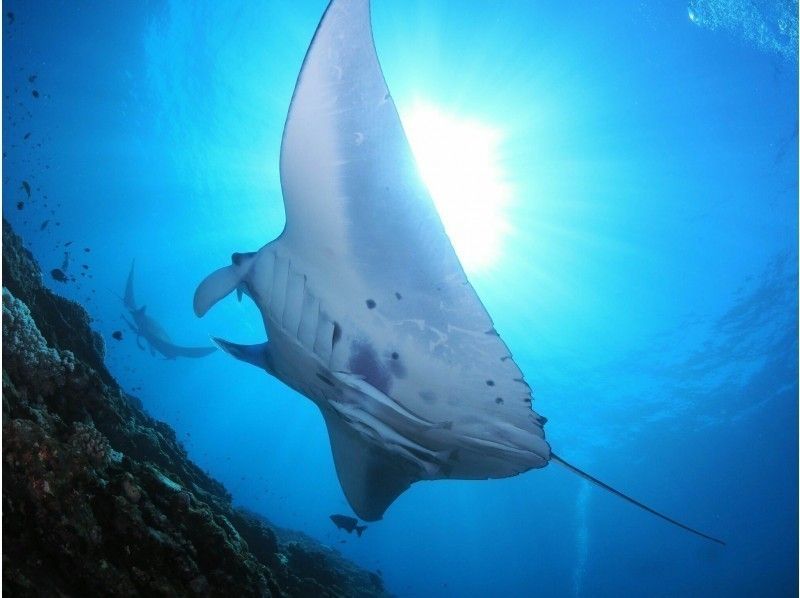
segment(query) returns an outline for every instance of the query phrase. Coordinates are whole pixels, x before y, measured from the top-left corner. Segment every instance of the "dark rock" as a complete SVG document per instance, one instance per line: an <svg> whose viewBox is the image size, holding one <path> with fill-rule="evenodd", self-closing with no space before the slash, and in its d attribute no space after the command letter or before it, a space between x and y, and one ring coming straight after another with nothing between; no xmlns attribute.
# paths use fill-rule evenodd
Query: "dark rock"
<svg viewBox="0 0 800 598"><path fill-rule="evenodd" d="M358 567L346 559L335 549L319 544L316 540L301 532L278 527L262 516L243 509L237 511L274 530L278 543L278 557L285 566L285 577L280 577L283 587L287 587L291 596L349 596L366 597L378 595L388 595L384 588L382 578L377 574Z"/></svg>
<svg viewBox="0 0 800 598"><path fill-rule="evenodd" d="M191 462L172 429L143 413L139 400L121 391L103 364L103 352L89 326L89 317L80 306L57 296L43 286L40 268L4 221L3 288L3 591L16 596L386 596L380 577L357 568L335 552L295 532L281 532L292 539L284 542L264 518L233 508L228 492Z"/></svg>
<svg viewBox="0 0 800 598"><path fill-rule="evenodd" d="M41 270L31 254L23 245L21 240L13 231L8 223L3 220L3 264L2 268L3 284L17 298L27 305L42 334L49 345L57 349L70 349L79 360L85 363L95 370L104 383L117 387L116 383L103 364L105 344L101 336L90 329L90 320L84 309L76 303L58 296L46 290L43 284Z"/></svg>

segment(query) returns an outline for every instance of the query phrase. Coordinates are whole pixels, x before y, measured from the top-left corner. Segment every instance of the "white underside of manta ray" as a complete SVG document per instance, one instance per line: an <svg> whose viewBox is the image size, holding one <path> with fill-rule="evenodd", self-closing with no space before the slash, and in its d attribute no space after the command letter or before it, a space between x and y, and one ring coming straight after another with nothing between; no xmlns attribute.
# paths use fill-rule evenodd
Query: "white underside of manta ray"
<svg viewBox="0 0 800 598"><path fill-rule="evenodd" d="M284 130L280 161L280 171L287 223L281 236L254 253L234 253L232 264L213 273L200 284L194 298L195 313L201 317L219 300L236 289L252 298L262 315L269 342L252 347L216 340L227 353L262 368L318 405L326 422L338 477L351 507L363 520L379 520L391 502L418 480L503 478L544 466L556 459L544 437L545 419L532 410L530 388L463 271L428 192L419 175L394 104L383 77L372 38L368 0L332 0L322 18L302 66ZM686 528L621 494L623 498ZM569 466L595 483L602 483Z"/></svg>

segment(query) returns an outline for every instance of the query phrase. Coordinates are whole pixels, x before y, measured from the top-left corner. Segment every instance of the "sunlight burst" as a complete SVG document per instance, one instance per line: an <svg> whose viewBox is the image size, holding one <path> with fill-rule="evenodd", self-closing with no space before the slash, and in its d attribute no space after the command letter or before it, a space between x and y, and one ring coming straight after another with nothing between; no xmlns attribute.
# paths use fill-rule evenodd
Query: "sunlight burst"
<svg viewBox="0 0 800 598"><path fill-rule="evenodd" d="M420 173L431 194L448 235L466 271L475 272L490 266L500 257L503 238L509 227L505 217L505 208L511 195L499 157L502 135L500 131L482 122L449 114L431 105L416 103L402 118L404 128L416 159Z"/></svg>

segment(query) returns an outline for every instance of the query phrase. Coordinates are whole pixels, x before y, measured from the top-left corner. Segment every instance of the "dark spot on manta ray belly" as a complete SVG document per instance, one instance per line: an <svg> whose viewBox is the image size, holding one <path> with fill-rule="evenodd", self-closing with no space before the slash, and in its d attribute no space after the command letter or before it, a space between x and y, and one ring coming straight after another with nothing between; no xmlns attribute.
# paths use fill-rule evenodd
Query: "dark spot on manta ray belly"
<svg viewBox="0 0 800 598"><path fill-rule="evenodd" d="M486 385L489 386L494 386L495 384L495 382L494 381L490 379L491 380L486 380Z"/></svg>
<svg viewBox="0 0 800 598"><path fill-rule="evenodd" d="M401 361L399 361L399 355L396 351L391 354L391 360L388 361L388 367L392 374L395 378L402 379L407 376L407 372L405 367Z"/></svg>
<svg viewBox="0 0 800 598"><path fill-rule="evenodd" d="M376 306L376 302L372 299L367 299L366 301L366 305L368 308L369 309L374 309Z"/></svg>
<svg viewBox="0 0 800 598"><path fill-rule="evenodd" d="M358 341L354 341L351 345L350 356L348 364L349 369L352 373L362 376L365 381L385 394L388 394L391 384L391 376L385 367L381 364L373 347L369 343Z"/></svg>
<svg viewBox="0 0 800 598"><path fill-rule="evenodd" d="M398 292L395 292L395 296L397 300L401 300L402 299L402 295Z"/></svg>
<svg viewBox="0 0 800 598"><path fill-rule="evenodd" d="M499 405L503 404L504 402L504 401L501 397L497 397L495 400L495 403Z"/></svg>

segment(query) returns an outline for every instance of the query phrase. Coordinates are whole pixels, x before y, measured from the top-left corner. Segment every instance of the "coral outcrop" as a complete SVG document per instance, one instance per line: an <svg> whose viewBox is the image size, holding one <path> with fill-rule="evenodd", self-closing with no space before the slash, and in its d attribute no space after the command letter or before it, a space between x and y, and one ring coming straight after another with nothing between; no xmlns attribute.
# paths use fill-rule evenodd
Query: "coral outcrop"
<svg viewBox="0 0 800 598"><path fill-rule="evenodd" d="M227 490L192 463L170 427L149 417L118 385L103 364L103 340L90 329L90 318L78 304L57 296L43 286L39 267L7 223L3 223L3 590L15 596L386 596L380 577L343 560L335 551L306 539L282 540L266 520L233 507Z"/></svg>

